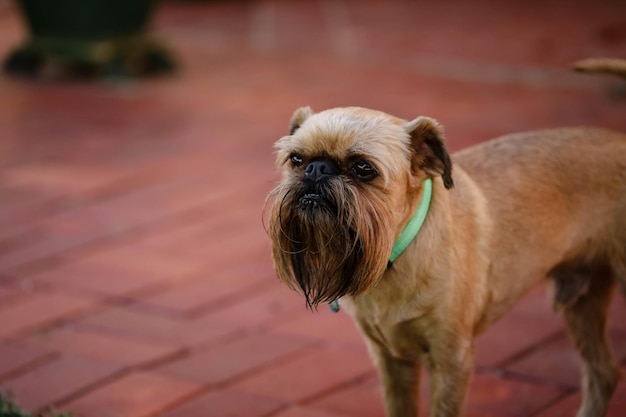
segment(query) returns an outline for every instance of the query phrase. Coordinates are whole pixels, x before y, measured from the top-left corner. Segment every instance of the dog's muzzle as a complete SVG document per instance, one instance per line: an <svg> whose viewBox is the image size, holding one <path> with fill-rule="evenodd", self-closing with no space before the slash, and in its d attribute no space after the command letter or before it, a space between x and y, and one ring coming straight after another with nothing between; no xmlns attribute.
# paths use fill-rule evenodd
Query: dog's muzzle
<svg viewBox="0 0 626 417"><path fill-rule="evenodd" d="M299 200L301 207L306 208L314 208L316 207L323 202L322 198L319 194L315 193L307 193L302 196Z"/></svg>
<svg viewBox="0 0 626 417"><path fill-rule="evenodd" d="M336 205L329 196L329 193L320 186L315 186L313 187L309 186L301 193L298 199L298 207L305 212L311 212L319 210L324 210L330 213L334 213L336 210Z"/></svg>
<svg viewBox="0 0 626 417"><path fill-rule="evenodd" d="M300 208L304 210L313 210L322 207L333 209L333 205L327 195L327 185L329 180L336 175L338 171L333 163L325 160L316 160L309 163L305 168L303 181L304 189L299 199Z"/></svg>

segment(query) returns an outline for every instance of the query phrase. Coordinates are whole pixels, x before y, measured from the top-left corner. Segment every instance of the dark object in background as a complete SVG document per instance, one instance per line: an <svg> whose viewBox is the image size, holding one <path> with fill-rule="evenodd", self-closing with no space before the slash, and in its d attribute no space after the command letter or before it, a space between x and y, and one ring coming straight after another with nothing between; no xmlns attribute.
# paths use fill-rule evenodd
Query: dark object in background
<svg viewBox="0 0 626 417"><path fill-rule="evenodd" d="M6 58L4 68L7 73L18 75L35 76L47 73L66 76L115 76L128 77L172 72L175 67L174 62L166 48L147 34L147 26L159 0L17 0L17 5L23 16L29 31L29 38Z"/></svg>
<svg viewBox="0 0 626 417"><path fill-rule="evenodd" d="M0 417L44 417L44 414L39 413L33 414L24 411L8 397L0 392ZM45 414L45 416L52 417L72 417L72 415L63 413L63 414L52 411Z"/></svg>

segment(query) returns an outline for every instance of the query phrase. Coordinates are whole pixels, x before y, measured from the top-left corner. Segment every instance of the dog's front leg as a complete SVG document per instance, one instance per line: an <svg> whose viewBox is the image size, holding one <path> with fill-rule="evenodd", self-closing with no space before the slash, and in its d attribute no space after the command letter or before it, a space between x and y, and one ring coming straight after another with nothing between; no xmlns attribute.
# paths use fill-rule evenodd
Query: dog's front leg
<svg viewBox="0 0 626 417"><path fill-rule="evenodd" d="M376 361L384 392L386 413L388 417L417 417L419 378L419 363L415 360L407 360L392 357L390 353L384 349L378 349Z"/></svg>
<svg viewBox="0 0 626 417"><path fill-rule="evenodd" d="M457 417L462 415L464 403L473 369L473 347L470 341L453 340L432 346L428 364L430 383L430 417Z"/></svg>
<svg viewBox="0 0 626 417"><path fill-rule="evenodd" d="M388 342L394 337L388 332L385 336L379 327L357 318L357 322L364 335L367 345L376 365L383 389L386 417L418 417L418 403L420 368L420 349L409 343L401 353L396 350L395 356L391 349L393 345ZM399 335L404 336L406 332L400 331ZM404 342L399 344L404 347Z"/></svg>

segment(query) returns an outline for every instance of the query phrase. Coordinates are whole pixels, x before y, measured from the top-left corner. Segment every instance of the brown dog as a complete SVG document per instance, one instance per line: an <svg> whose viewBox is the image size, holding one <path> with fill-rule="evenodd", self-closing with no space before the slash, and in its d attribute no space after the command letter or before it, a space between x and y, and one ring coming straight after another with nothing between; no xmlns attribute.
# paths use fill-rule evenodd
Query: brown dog
<svg viewBox="0 0 626 417"><path fill-rule="evenodd" d="M600 129L574 128L518 134L488 142L454 155L454 176L439 124L423 116L409 122L380 112L359 108L338 108L315 114L308 108L300 108L292 117L290 133L276 142L279 165L284 168L284 179L271 193L270 231L276 273L288 286L301 288L309 306L338 300L352 316L363 333L378 368L384 388L387 413L390 417L416 416L419 368L423 363L430 373L430 416L460 416L473 367L473 339L508 310L530 287L548 278L555 284L555 304L563 310L569 330L584 360L583 401L578 417L603 416L619 378L619 369L611 355L606 334L607 310L616 282L626 296L626 135ZM426 216L418 233L414 223L420 212ZM398 260L389 262L393 250Z"/></svg>

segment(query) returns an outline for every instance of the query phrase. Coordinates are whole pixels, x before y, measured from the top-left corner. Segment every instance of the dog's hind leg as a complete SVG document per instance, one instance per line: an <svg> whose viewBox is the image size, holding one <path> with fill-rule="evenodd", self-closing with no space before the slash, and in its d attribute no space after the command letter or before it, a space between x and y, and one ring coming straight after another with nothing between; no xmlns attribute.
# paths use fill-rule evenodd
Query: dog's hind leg
<svg viewBox="0 0 626 417"><path fill-rule="evenodd" d="M623 257L622 255L623 260L619 260L614 263L614 268L619 288L625 300L626 300L626 248L622 251Z"/></svg>
<svg viewBox="0 0 626 417"><path fill-rule="evenodd" d="M583 360L582 401L577 417L603 417L619 379L619 368L612 355L607 334L607 322L608 310L615 286L614 274L610 267L602 265L579 265L574 268L570 265L563 265L552 272L556 286L556 305L564 308L564 314L569 331Z"/></svg>

